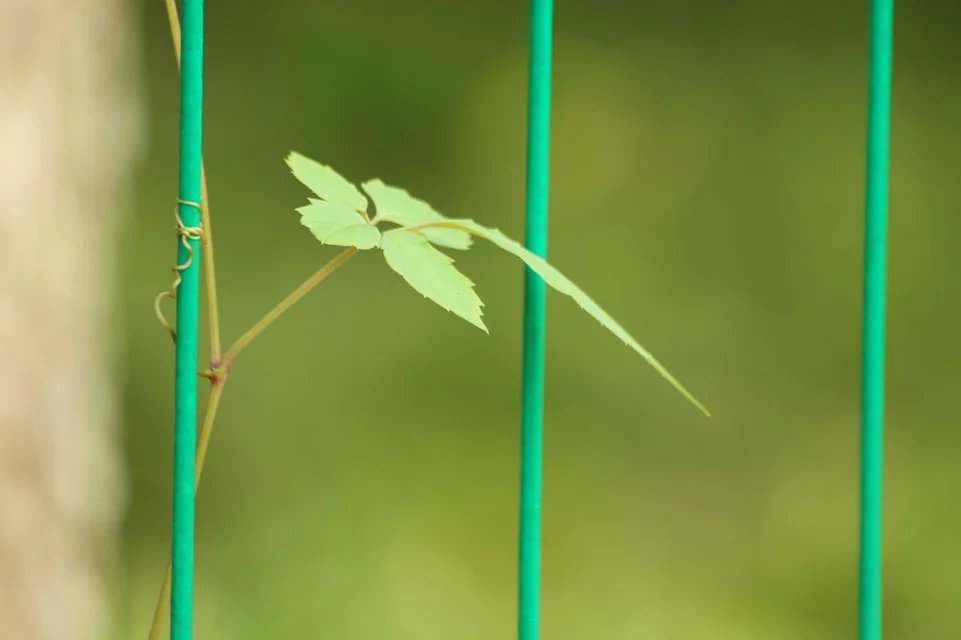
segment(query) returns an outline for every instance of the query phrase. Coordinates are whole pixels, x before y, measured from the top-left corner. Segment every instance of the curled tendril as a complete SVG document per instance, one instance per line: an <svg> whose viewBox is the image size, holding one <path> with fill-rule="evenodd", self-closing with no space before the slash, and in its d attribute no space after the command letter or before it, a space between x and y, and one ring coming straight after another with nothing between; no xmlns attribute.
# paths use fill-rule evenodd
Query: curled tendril
<svg viewBox="0 0 961 640"><path fill-rule="evenodd" d="M175 278L169 289L158 294L154 301L154 311L160 323L167 331L175 342L176 340L176 330L166 318L161 308L162 301L166 298L176 300L177 290L182 281L182 272L192 265L194 258L194 250L189 241L191 240L204 241L203 228L199 226L186 226L179 214L179 208L175 208L174 216L176 221L176 230L183 246L187 252L187 258L185 262L172 267ZM178 204L193 207L200 210L201 206L199 203L178 199Z"/></svg>

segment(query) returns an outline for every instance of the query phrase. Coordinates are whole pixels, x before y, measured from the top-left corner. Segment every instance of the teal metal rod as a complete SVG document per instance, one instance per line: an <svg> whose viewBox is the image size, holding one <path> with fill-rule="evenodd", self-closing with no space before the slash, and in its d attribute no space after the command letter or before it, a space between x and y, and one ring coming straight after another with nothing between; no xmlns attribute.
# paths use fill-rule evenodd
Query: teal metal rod
<svg viewBox="0 0 961 640"><path fill-rule="evenodd" d="M545 361L546 284L528 267L525 272L523 373L521 448L521 493L520 498L518 636L520 640L538 640L540 628L541 532L543 447L543 408ZM549 161L553 0L531 0L528 116L526 211L526 247L543 258L547 255L548 226Z"/></svg>
<svg viewBox="0 0 961 640"><path fill-rule="evenodd" d="M892 77L894 0L872 0L870 24L870 58L865 215L861 417L861 512L860 535L859 640L882 640L882 490L886 287L891 92Z"/></svg>
<svg viewBox="0 0 961 640"><path fill-rule="evenodd" d="M196 440L200 254L200 241L193 239L187 240L192 250L187 250L178 237L178 264L191 263L181 271L182 279L177 291L176 330L174 468L173 497L171 618L171 640L191 640L193 633L193 579L194 565L195 489L194 485ZM203 82L203 45L204 0L183 0L180 137L179 192L178 212L185 227L200 226L201 170Z"/></svg>

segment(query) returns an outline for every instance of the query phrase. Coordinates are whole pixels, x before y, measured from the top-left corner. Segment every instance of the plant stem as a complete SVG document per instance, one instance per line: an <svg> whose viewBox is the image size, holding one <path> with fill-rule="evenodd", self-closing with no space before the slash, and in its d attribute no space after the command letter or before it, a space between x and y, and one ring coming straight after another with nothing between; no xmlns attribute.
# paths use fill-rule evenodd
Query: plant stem
<svg viewBox="0 0 961 640"><path fill-rule="evenodd" d="M306 295L357 252L356 248L351 247L345 250L323 266L255 324L232 345L224 358L224 367L229 369L241 351L292 306ZM201 479L212 430L226 382L226 378L219 378L214 381L208 401L204 421L198 439L195 463L195 493ZM171 566L168 564L156 605L149 636L149 640L162 640L163 621L167 619L170 605L171 577Z"/></svg>
<svg viewBox="0 0 961 640"><path fill-rule="evenodd" d="M234 343L227 351L223 360L223 366L229 370L238 355L257 337L262 333L287 310L306 295L358 251L354 246L343 251L323 266L255 324Z"/></svg>
<svg viewBox="0 0 961 640"><path fill-rule="evenodd" d="M169 559L164 577L160 594L157 601L149 635L149 640L163 640L163 621L169 619L171 580L171 565Z"/></svg>
<svg viewBox="0 0 961 640"><path fill-rule="evenodd" d="M287 310L302 298L357 252L353 247L345 250L323 266L245 333L228 351L224 359L224 368L229 369L240 352ZM195 493L199 485L214 424L227 379L222 377L214 380L208 400L203 424L198 438L195 462ZM171 584L171 566L169 561L156 605L148 640L162 640L163 623L169 616Z"/></svg>
<svg viewBox="0 0 961 640"><path fill-rule="evenodd" d="M211 363L219 363L221 359L221 343L219 321L218 301L214 255L214 246L206 174L204 165L201 160L201 222L203 230L203 245L206 257L202 265L204 275L208 317L211 359ZM175 0L165 0L166 9L173 43L176 61L179 69L181 64L181 28Z"/></svg>
<svg viewBox="0 0 961 640"><path fill-rule="evenodd" d="M195 494L201 478L210 438L224 388L226 380L221 379L214 382L208 399L205 416L198 441L198 447L195 462ZM162 640L163 626L163 621L168 619L169 615L171 582L171 565L168 559L166 571L156 605L149 636L149 640Z"/></svg>
<svg viewBox="0 0 961 640"><path fill-rule="evenodd" d="M195 482L198 486L202 475L203 469L213 427L226 381L224 378L214 382L212 386L207 405L205 419L200 432L198 440L198 446L195 464Z"/></svg>
<svg viewBox="0 0 961 640"><path fill-rule="evenodd" d="M218 299L214 258L214 247L205 168L202 163L201 168L201 209L204 249L206 253L206 258L202 264L204 276L209 328L209 345L211 356L211 362L215 364L221 362L221 343L219 321Z"/></svg>
<svg viewBox="0 0 961 640"><path fill-rule="evenodd" d="M357 252L357 248L348 248L322 267L296 289L252 327L229 349L224 359L224 368L229 369L240 352L287 310L302 298ZM208 400L203 424L198 438L195 462L195 493L201 479L213 427L227 379L222 377L214 380ZM149 636L149 640L162 640L163 622L169 617L171 582L171 566L168 562L166 571L156 605Z"/></svg>

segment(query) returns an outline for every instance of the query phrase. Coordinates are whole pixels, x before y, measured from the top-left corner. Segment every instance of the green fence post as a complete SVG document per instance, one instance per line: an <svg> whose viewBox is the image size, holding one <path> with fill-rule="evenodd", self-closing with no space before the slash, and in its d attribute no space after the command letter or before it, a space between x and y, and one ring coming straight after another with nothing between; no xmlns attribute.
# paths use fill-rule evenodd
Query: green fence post
<svg viewBox="0 0 961 640"><path fill-rule="evenodd" d="M518 634L519 640L538 640L540 626L541 526L543 450L543 396L544 390L546 285L531 269L525 268L523 371L519 556ZM526 246L534 253L546 257L549 183L549 146L553 0L532 0L531 7L528 113L526 210Z"/></svg>
<svg viewBox="0 0 961 640"><path fill-rule="evenodd" d="M191 640L193 627L194 518L196 429L198 369L198 337L200 241L183 235L178 240L178 265L189 264L181 273L182 281L177 289L176 330L174 468L173 493L171 623L171 640ZM203 0L183 0L182 61L181 79L179 189L178 212L184 228L197 228L200 224L203 75L203 35L204 7ZM183 244L183 240L191 246L189 250Z"/></svg>
<svg viewBox="0 0 961 640"><path fill-rule="evenodd" d="M860 583L859 596L859 636L861 640L880 640L882 636L882 490L885 333L887 235L889 176L889 159L894 7L893 0L872 0L870 24L870 58L865 215L861 422L862 420L861 464Z"/></svg>

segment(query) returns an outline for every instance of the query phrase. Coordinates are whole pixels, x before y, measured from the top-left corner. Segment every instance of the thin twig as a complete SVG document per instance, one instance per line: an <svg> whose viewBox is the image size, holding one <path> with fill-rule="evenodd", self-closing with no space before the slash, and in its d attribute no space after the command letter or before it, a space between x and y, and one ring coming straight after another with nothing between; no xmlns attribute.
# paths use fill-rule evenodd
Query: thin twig
<svg viewBox="0 0 961 640"><path fill-rule="evenodd" d="M155 609L149 635L149 640L163 640L164 622L169 620L170 609L171 574L172 568L169 559L164 577L160 594Z"/></svg>
<svg viewBox="0 0 961 640"><path fill-rule="evenodd" d="M247 331L226 353L223 366L214 373L213 384L207 404L205 416L198 439L195 467L195 492L199 485L212 432L220 401L226 382L226 375L239 353L293 305L300 300L357 252L357 248L351 247L341 252L317 271ZM169 618L171 573L169 561L156 605L149 637L150 640L162 640L163 622Z"/></svg>
<svg viewBox="0 0 961 640"><path fill-rule="evenodd" d="M223 360L223 365L228 371L239 354L246 347L275 321L287 310L302 298L357 252L356 247L350 247L343 251L322 267L290 294L238 339L227 351Z"/></svg>

